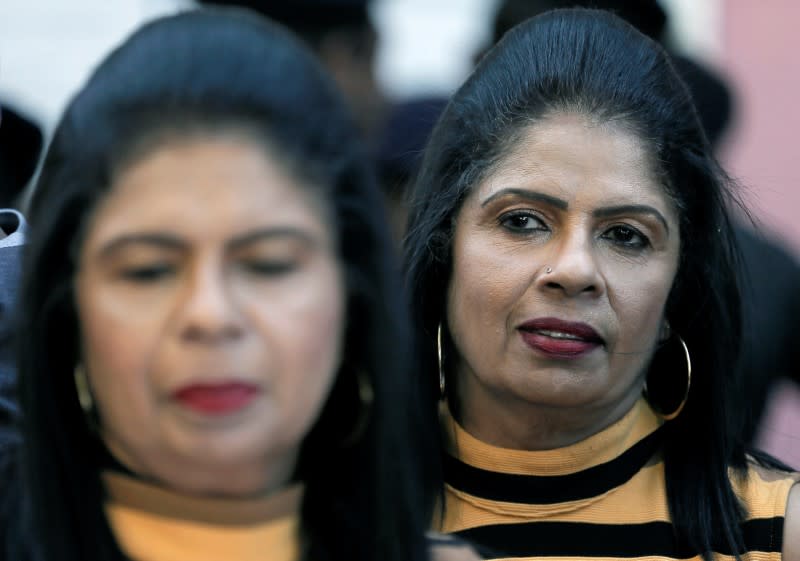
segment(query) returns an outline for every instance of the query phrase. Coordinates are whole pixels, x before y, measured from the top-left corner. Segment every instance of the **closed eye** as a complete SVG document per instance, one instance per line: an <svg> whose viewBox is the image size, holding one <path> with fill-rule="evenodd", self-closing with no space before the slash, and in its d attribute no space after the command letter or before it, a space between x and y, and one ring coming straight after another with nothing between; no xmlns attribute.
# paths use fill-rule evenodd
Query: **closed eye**
<svg viewBox="0 0 800 561"><path fill-rule="evenodd" d="M175 272L175 267L170 264L165 263L131 267L126 268L121 271L121 275L123 279L136 283L152 283L172 276Z"/></svg>
<svg viewBox="0 0 800 561"><path fill-rule="evenodd" d="M501 216L499 220L501 226L513 232L520 233L526 233L536 231L548 231L544 223L534 212L526 210L518 210L506 213Z"/></svg>
<svg viewBox="0 0 800 561"><path fill-rule="evenodd" d="M255 275L268 277L285 275L292 272L296 269L296 265L293 261L256 260L244 262L242 266L246 271Z"/></svg>

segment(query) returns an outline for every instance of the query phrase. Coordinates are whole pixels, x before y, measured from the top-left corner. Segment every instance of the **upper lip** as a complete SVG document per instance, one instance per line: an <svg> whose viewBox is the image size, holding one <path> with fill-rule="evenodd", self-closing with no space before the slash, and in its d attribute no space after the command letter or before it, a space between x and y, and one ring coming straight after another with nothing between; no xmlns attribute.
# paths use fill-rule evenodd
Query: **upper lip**
<svg viewBox="0 0 800 561"><path fill-rule="evenodd" d="M603 339L595 329L586 323L569 321L553 317L545 317L529 320L519 325L518 329L528 331L539 331L543 330L559 332L574 336L585 340L600 343L604 343Z"/></svg>

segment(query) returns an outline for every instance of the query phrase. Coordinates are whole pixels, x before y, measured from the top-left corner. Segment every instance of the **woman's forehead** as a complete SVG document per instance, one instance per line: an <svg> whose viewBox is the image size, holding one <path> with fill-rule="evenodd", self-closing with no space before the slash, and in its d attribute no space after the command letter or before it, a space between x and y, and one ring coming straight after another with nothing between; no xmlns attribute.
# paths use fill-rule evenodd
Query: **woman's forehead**
<svg viewBox="0 0 800 561"><path fill-rule="evenodd" d="M521 129L508 144L505 151L474 190L473 196L481 200L491 196L498 190L512 187L544 189L554 195L568 200L589 189L597 191L598 196L614 199L640 199L658 202L667 207L673 204L663 185L649 146L631 128L613 123L598 123L579 114L559 113L544 118Z"/></svg>
<svg viewBox="0 0 800 561"><path fill-rule="evenodd" d="M303 225L321 237L328 237L328 226L319 190L311 188L266 151L264 146L242 138L229 137L197 139L180 143L165 144L131 165L116 178L109 192L95 210L92 222L94 237L108 237L125 230L169 228L174 231L184 229L187 233L223 231L275 223L279 221Z"/></svg>

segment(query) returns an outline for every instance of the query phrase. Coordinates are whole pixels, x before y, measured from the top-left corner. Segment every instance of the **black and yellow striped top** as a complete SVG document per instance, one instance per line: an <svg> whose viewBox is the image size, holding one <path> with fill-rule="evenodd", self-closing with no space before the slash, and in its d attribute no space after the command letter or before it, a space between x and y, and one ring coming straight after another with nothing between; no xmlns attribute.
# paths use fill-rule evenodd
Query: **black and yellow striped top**
<svg viewBox="0 0 800 561"><path fill-rule="evenodd" d="M444 519L437 523L443 532L456 534L472 542L486 559L513 559L518 561L545 558L549 561L585 559L700 559L676 543L668 510L663 463L658 456L660 420L642 399L625 417L605 430L581 442L562 449L532 452L497 448L473 438L448 415L442 416L446 438ZM743 528L748 554L742 557L746 561L769 561L781 559L784 514L790 489L796 478L789 474L766 475L764 471L752 468L747 479L733 487L749 511ZM733 559L729 552L719 551L718 559Z"/></svg>

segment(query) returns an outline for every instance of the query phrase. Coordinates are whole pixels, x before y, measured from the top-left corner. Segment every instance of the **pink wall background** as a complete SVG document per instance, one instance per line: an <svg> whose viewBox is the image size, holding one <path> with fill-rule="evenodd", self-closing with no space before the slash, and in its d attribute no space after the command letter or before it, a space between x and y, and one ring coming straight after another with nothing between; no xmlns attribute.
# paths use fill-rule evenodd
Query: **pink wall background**
<svg viewBox="0 0 800 561"><path fill-rule="evenodd" d="M800 253L800 3L796 0L771 0L767 3L748 0L725 0L722 4L722 66L735 85L737 92L737 114L723 157L728 168L748 189L748 201L765 228L783 237L796 254Z"/></svg>

